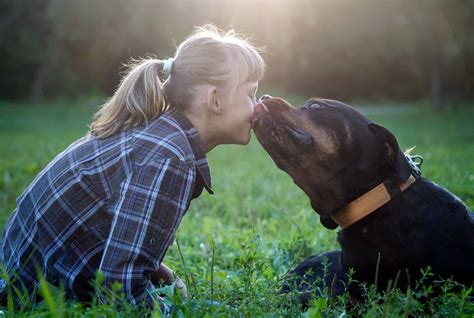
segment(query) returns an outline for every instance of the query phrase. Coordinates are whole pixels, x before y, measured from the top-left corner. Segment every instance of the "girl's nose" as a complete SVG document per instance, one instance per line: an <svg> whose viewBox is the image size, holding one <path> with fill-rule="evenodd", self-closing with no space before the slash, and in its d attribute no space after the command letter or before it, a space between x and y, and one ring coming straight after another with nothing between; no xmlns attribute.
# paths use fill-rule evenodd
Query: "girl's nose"
<svg viewBox="0 0 474 318"><path fill-rule="evenodd" d="M272 96L265 94L261 96L258 101L259 103L264 101L264 100L272 98Z"/></svg>

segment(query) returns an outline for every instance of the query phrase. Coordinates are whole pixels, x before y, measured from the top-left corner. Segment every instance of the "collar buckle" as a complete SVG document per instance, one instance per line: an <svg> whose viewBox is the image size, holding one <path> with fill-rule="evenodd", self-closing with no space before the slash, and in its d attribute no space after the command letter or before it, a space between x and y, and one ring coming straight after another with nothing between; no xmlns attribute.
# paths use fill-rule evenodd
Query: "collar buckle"
<svg viewBox="0 0 474 318"><path fill-rule="evenodd" d="M410 166L411 166L414 177L417 179L420 177L421 177L421 166L423 162L423 157L419 155L405 155L406 159Z"/></svg>

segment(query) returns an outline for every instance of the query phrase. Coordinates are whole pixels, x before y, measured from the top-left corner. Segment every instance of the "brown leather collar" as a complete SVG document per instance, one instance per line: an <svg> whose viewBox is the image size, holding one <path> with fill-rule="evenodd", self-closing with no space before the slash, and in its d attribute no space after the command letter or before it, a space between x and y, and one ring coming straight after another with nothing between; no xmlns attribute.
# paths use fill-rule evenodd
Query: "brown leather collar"
<svg viewBox="0 0 474 318"><path fill-rule="evenodd" d="M392 199L393 195L391 196L386 186L386 181L381 183L347 205L343 208L334 212L332 216L338 225L343 229L349 226L375 211L384 205ZM399 193L403 192L417 180L413 175L411 175L406 182L398 184Z"/></svg>

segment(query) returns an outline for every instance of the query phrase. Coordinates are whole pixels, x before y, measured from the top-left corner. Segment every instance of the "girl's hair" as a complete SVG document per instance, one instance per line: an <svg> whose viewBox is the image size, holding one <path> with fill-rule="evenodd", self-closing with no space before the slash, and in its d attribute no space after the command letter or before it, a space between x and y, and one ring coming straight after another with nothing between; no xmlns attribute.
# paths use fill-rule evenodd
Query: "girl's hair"
<svg viewBox="0 0 474 318"><path fill-rule="evenodd" d="M163 71L164 61L153 58L134 60L129 64L129 68L113 96L101 106L95 116L90 128L90 134L100 138L104 138L126 129L144 124L158 117L170 107L185 110L190 104L194 95L194 88L199 85L208 84L218 87L222 95L218 97L229 102L237 88L241 83L260 80L263 76L265 65L256 48L245 38L231 31L224 33L211 24L198 28L183 42L177 47L171 72L162 85L159 76Z"/></svg>

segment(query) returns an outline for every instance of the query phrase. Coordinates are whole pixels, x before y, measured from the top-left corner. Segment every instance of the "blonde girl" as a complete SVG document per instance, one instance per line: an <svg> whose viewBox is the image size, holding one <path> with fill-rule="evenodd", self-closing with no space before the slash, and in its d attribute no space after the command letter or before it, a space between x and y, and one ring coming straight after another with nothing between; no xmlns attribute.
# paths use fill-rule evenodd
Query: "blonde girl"
<svg viewBox="0 0 474 318"><path fill-rule="evenodd" d="M122 291L130 302L137 304L143 301L152 303L156 300L147 292L160 280L171 283L175 278L171 270L162 263L167 249L174 239L174 234L189 206L191 200L199 196L204 188L212 194L210 173L205 153L222 144L247 144L250 139L251 119L256 101L257 86L264 73L264 62L255 48L245 39L231 32L223 33L211 25L198 29L179 45L173 58L163 60L152 58L135 61L113 95L98 111L87 135L73 143L44 168L18 199L17 205L5 228L1 245L1 260L8 274L0 281L0 290L4 296L14 286L20 289L24 287L33 295L38 287L40 274L54 286L63 283L68 297L89 302L94 291L91 282L99 270L103 275L105 287L110 288L114 282L120 283ZM177 285L187 294L184 284L178 280Z"/></svg>

